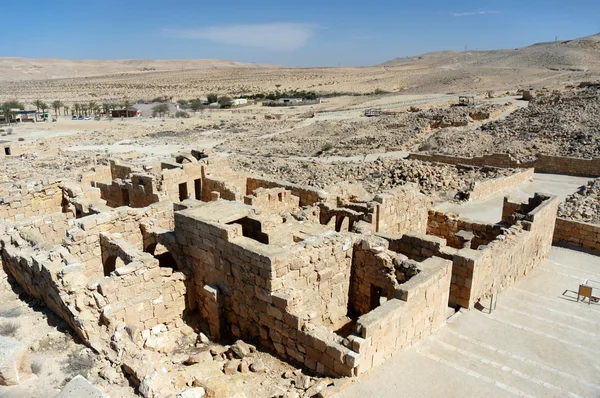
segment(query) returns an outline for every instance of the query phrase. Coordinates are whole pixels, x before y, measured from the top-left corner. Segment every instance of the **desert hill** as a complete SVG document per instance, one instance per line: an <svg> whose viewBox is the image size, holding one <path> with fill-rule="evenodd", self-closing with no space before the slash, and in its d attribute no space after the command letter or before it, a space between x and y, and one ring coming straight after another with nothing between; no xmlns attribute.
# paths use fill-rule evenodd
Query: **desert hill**
<svg viewBox="0 0 600 398"><path fill-rule="evenodd" d="M190 70L205 69L236 68L251 68L274 67L270 65L211 59L187 60L88 60L38 59L3 57L0 60L0 80L22 80L68 78L125 73L132 73L150 71Z"/></svg>
<svg viewBox="0 0 600 398"><path fill-rule="evenodd" d="M594 35L576 39L563 41L539 43L525 47L513 49L481 51L443 51L428 53L419 56L403 58L397 58L378 65L386 67L399 66L408 67L412 65L416 67L432 67L452 69L485 67L528 68L533 67L567 71L583 71L600 69L600 33Z"/></svg>

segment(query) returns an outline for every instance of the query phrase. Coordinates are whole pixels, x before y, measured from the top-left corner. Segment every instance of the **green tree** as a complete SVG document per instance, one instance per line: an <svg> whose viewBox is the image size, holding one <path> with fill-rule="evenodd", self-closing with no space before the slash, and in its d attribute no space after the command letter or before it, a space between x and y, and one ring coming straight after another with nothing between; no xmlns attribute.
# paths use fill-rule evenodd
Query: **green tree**
<svg viewBox="0 0 600 398"><path fill-rule="evenodd" d="M112 104L107 103L103 103L102 106L102 110L105 115L108 115L110 113L111 105Z"/></svg>
<svg viewBox="0 0 600 398"><path fill-rule="evenodd" d="M122 103L122 107L125 111L125 117L127 117L129 116L128 111L131 106L131 102L127 99L124 99Z"/></svg>
<svg viewBox="0 0 600 398"><path fill-rule="evenodd" d="M63 115L66 116L67 116L69 111L70 107L66 105L63 105Z"/></svg>
<svg viewBox="0 0 600 398"><path fill-rule="evenodd" d="M95 114L95 113L97 110L98 105L94 102L93 101L88 103L88 107L90 112L90 114Z"/></svg>
<svg viewBox="0 0 600 398"><path fill-rule="evenodd" d="M218 97L217 94L212 93L207 95L207 99L209 104L216 103L218 101Z"/></svg>
<svg viewBox="0 0 600 398"><path fill-rule="evenodd" d="M80 104L76 103L75 103L73 107L74 113L75 115L79 116L80 112L80 108L81 108Z"/></svg>
<svg viewBox="0 0 600 398"><path fill-rule="evenodd" d="M56 118L58 118L59 114L60 108L64 106L64 104L59 100L57 100L52 102L52 108L54 109Z"/></svg>
<svg viewBox="0 0 600 398"><path fill-rule="evenodd" d="M5 123L9 125L10 125L11 121L14 117L14 112L10 102L3 102L1 106L2 112L4 116Z"/></svg>
<svg viewBox="0 0 600 398"><path fill-rule="evenodd" d="M152 112L153 116L156 116L163 117L164 114L168 114L169 112L169 108L167 104L159 104L161 105L157 105L152 108Z"/></svg>
<svg viewBox="0 0 600 398"><path fill-rule="evenodd" d="M37 111L39 112L44 104L42 100L38 99L39 100L35 100L34 103L33 103L36 108Z"/></svg>
<svg viewBox="0 0 600 398"><path fill-rule="evenodd" d="M228 108L232 106L232 100L230 97L226 96L223 96L217 99L219 100L217 101L221 107L222 108Z"/></svg>
<svg viewBox="0 0 600 398"><path fill-rule="evenodd" d="M193 100L190 107L192 111L196 112L204 109L204 104L199 100Z"/></svg>

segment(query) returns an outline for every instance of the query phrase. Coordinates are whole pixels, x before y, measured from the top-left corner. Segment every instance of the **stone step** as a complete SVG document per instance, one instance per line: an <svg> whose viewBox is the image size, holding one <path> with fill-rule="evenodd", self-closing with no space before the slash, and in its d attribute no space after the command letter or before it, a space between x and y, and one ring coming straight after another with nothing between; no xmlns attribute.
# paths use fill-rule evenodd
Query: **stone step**
<svg viewBox="0 0 600 398"><path fill-rule="evenodd" d="M600 395L600 383L596 380L587 380L581 377L578 373L574 372L572 368L553 364L539 362L527 356L522 355L522 353L500 348L495 345L489 343L484 343L476 338L470 337L459 333L449 332L444 335L440 341L446 344L452 345L458 349L464 350L480 358L486 358L497 363L501 364L525 375L532 375L538 379L546 381L565 390L569 391L581 396L595 396Z"/></svg>

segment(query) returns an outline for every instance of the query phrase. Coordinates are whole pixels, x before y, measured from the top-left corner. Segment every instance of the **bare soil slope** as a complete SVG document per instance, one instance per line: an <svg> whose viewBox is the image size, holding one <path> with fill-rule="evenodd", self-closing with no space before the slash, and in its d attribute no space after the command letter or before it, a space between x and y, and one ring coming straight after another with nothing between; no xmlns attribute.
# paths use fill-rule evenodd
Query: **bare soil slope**
<svg viewBox="0 0 600 398"><path fill-rule="evenodd" d="M591 69L597 69L600 65L600 34L594 35L572 40L554 42L540 43L521 48L506 50L476 51L445 51L429 53L414 57L394 59L379 65L389 67L416 65L450 69L469 68L475 68L484 66L502 68L529 68L534 66L553 70L576 71L585 71Z"/></svg>
<svg viewBox="0 0 600 398"><path fill-rule="evenodd" d="M274 67L269 65L210 59L190 60L87 60L39 59L17 58L6 57L0 59L0 80L19 80L42 79L72 78L99 75L159 71L230 68L249 68Z"/></svg>

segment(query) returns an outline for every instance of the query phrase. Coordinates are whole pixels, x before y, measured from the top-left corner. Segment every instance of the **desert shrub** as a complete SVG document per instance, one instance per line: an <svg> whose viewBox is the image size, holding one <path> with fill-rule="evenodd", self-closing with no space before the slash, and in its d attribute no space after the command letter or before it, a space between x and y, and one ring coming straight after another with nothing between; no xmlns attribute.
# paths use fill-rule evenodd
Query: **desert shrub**
<svg viewBox="0 0 600 398"><path fill-rule="evenodd" d="M70 375L74 376L79 374L89 379L92 368L93 369L95 360L93 356L84 354L79 355L69 354L69 355L65 362L63 362L62 370L66 373Z"/></svg>
<svg viewBox="0 0 600 398"><path fill-rule="evenodd" d="M9 308L11 309L0 310L0 317L3 318L12 318L17 317L22 314L22 311L18 308Z"/></svg>
<svg viewBox="0 0 600 398"><path fill-rule="evenodd" d="M19 139L18 137L18 141L22 141L26 140L22 137L20 137Z"/></svg>
<svg viewBox="0 0 600 398"><path fill-rule="evenodd" d="M6 129L7 134L10 135L12 134L13 130L12 128L7 128L9 129Z"/></svg>
<svg viewBox="0 0 600 398"><path fill-rule="evenodd" d="M218 95L213 93L209 94L207 96L208 103L211 104L217 102L218 98Z"/></svg>
<svg viewBox="0 0 600 398"><path fill-rule="evenodd" d="M378 88L373 91L373 94L378 95L384 94L388 94L391 92Z"/></svg>
<svg viewBox="0 0 600 398"><path fill-rule="evenodd" d="M330 143L328 142L324 144L321 150L322 152L326 152L331 150L333 149L333 145Z"/></svg>
<svg viewBox="0 0 600 398"><path fill-rule="evenodd" d="M19 328L18 324L14 322L8 322L6 323L0 324L0 335L5 336L12 336L12 337L16 336L16 334Z"/></svg>
<svg viewBox="0 0 600 398"><path fill-rule="evenodd" d="M177 111L175 115L176 118L189 118L190 116L187 112L181 111Z"/></svg>

